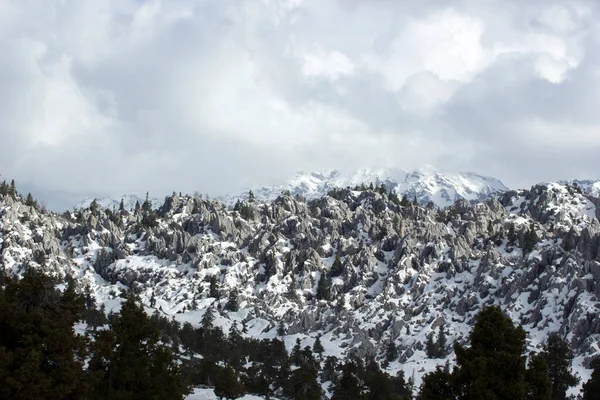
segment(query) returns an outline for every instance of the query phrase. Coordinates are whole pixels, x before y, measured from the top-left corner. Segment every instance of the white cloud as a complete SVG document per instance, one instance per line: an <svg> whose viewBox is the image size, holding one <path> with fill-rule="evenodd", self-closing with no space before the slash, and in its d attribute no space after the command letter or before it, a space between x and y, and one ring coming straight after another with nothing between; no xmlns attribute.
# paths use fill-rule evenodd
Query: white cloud
<svg viewBox="0 0 600 400"><path fill-rule="evenodd" d="M558 148L570 139L580 145L593 142L590 136L599 122L591 104L598 102L598 9L589 3L494 1L412 2L312 0L222 0L105 0L89 1L50 0L27 2L0 2L0 140L0 173L45 190L97 194L124 191L206 191L214 193L239 190L244 185L273 183L296 170L383 164L410 167L428 163L441 167L475 169L485 173L491 162L488 151L497 149L502 136L527 137ZM574 158L569 164L579 164L576 170L597 167ZM537 121L534 130L528 122L520 126L502 121ZM478 161L478 151L489 155L485 162ZM508 156L495 153L497 166ZM544 130L552 133L552 140L539 137ZM512 172L501 177L511 183ZM530 179L535 180L536 170L531 168ZM569 123L569 116L581 120Z"/></svg>

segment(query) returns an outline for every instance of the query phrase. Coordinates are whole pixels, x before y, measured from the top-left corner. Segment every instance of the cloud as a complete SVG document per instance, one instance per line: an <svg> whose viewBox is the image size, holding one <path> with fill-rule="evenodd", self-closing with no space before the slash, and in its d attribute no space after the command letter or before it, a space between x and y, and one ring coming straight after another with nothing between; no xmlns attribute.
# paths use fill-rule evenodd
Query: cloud
<svg viewBox="0 0 600 400"><path fill-rule="evenodd" d="M433 1L424 3L377 0L264 0L260 1L156 0L44 1L0 1L0 140L0 172L46 199L57 210L85 196L149 191L159 196L172 191L218 193L235 192L247 186L275 183L298 170L386 165L408 168L430 163L442 169L465 169L494 175L512 186L578 176L592 177L600 165L596 157L582 157L600 149L597 137L600 76L598 6L586 1Z"/></svg>

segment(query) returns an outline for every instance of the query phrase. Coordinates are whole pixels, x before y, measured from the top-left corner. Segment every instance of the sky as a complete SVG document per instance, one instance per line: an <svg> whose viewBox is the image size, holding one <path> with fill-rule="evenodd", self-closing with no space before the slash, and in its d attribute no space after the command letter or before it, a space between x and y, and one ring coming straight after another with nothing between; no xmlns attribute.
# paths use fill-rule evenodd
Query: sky
<svg viewBox="0 0 600 400"><path fill-rule="evenodd" d="M21 192L30 191L53 209L66 209L84 197L149 192L157 197L173 191L216 195L239 192L245 188L279 183L300 170L307 171L387 166L411 169L427 164L449 171L471 171L496 177L513 189L551 180L600 177L600 2L593 0L433 0L427 1L355 0L0 0L0 173L3 179L15 179Z"/></svg>

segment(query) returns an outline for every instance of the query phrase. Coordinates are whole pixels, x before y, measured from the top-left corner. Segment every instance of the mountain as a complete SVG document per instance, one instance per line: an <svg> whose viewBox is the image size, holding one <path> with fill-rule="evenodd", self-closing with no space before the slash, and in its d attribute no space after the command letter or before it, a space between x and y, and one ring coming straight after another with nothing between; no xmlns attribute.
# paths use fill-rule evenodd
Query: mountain
<svg viewBox="0 0 600 400"><path fill-rule="evenodd" d="M289 193L293 196L300 196L309 200L325 196L331 190L337 188L353 187L372 184L378 187L383 184L388 191L392 190L400 197L406 195L411 201L416 197L419 203L423 205L432 202L439 207L446 207L461 199L472 201L480 201L504 192L509 189L497 179L467 172L459 173L440 171L430 166L410 171L392 168L364 169L345 174L337 170L310 173L300 172L292 178L279 185L256 188L252 190L257 199L265 201L273 201L284 192ZM219 198L225 204L232 205L239 200L248 198L248 191L239 196L227 196Z"/></svg>
<svg viewBox="0 0 600 400"><path fill-rule="evenodd" d="M77 204L72 208L75 210L81 210L90 207L91 204L95 199L101 209L115 210L119 209L121 201L123 201L125 210L134 210L136 202L139 202L140 206L144 203L146 197L142 197L130 194L121 196L96 198L91 197L84 200ZM157 209L163 204L164 200L160 200L156 198L149 198L153 209Z"/></svg>
<svg viewBox="0 0 600 400"><path fill-rule="evenodd" d="M575 179L573 180L559 182L562 184L566 184L577 187L581 189L583 193L596 197L600 196L600 180L583 180Z"/></svg>
<svg viewBox="0 0 600 400"><path fill-rule="evenodd" d="M511 190L475 204L463 199L443 209L411 205L403 206L376 190L333 189L329 195L307 201L287 194L270 201L243 202L240 211L229 210L219 202L192 196L169 196L157 211L115 214L86 208L60 215L42 212L9 195L0 199L0 263L8 276L18 276L28 268L38 268L59 277L72 276L80 288L88 287L97 302L110 311L118 309L126 291L137 293L148 310L197 327L208 309L214 316L214 324L227 333L235 322L245 337L273 339L281 335L289 351L298 338L302 347L312 346L318 336L328 356L384 359L387 346L393 342L399 353L385 368L392 375L401 370L419 386L422 376L437 366L456 362L451 342L466 343L476 315L484 306L495 304L526 330L528 351L537 351L549 333L560 331L575 351L574 367L586 382L592 357L600 354L600 199L574 189L573 185L547 183L520 190ZM448 345L440 358L430 358L425 350L428 339L442 328L446 332ZM322 176L310 174L305 186L316 188L324 181L348 179L332 173ZM401 176L406 182L424 181L422 175ZM240 309L229 312L227 303L233 300ZM437 172L426 174L439 187ZM470 182L473 194L482 188Z"/></svg>

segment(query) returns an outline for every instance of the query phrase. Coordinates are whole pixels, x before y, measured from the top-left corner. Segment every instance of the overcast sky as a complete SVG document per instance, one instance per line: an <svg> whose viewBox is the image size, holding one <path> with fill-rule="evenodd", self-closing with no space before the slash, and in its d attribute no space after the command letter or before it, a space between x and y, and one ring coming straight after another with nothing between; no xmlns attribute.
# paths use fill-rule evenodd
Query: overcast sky
<svg viewBox="0 0 600 400"><path fill-rule="evenodd" d="M466 170L497 177L510 187L524 187L540 181L573 178L600 178L600 2L568 0L475 0L469 1L315 0L0 0L0 175L16 179L21 191L31 191L55 209L70 206L82 197L147 192L158 196L174 191L220 194L281 181L298 170L345 169L374 166L393 166L408 169L430 164L444 170Z"/></svg>

